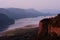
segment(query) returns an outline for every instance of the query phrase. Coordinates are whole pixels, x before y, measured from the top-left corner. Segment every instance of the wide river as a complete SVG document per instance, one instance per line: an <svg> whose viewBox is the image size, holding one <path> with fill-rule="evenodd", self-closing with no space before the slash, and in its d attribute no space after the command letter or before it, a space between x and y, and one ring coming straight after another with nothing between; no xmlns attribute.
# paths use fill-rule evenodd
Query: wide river
<svg viewBox="0 0 60 40"><path fill-rule="evenodd" d="M27 18L16 20L15 19L15 24L8 26L10 27L6 30L11 30L12 29L24 27L24 26L34 24L38 24L40 20L44 19L45 18L54 17L52 16L38 16L40 17L31 18Z"/></svg>

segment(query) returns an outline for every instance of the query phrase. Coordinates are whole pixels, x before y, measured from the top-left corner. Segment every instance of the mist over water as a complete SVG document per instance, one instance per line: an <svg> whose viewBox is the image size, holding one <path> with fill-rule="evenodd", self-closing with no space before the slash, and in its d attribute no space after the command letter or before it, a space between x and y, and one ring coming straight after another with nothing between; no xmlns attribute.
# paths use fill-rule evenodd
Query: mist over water
<svg viewBox="0 0 60 40"><path fill-rule="evenodd" d="M23 27L27 25L38 24L40 20L41 20L45 18L54 17L52 16L38 16L40 17L31 18L27 18L16 20L15 19L15 24L8 26L10 27L6 30L16 29L14 28L19 28Z"/></svg>

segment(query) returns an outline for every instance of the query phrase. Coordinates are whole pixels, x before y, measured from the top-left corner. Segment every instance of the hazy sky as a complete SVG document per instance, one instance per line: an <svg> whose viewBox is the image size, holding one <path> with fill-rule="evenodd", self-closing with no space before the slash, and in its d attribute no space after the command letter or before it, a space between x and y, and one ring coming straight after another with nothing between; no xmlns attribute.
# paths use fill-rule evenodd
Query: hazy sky
<svg viewBox="0 0 60 40"><path fill-rule="evenodd" d="M60 9L60 0L0 0L0 8L10 8L14 7L15 8L26 8L26 9L30 8L39 9L37 10L42 9Z"/></svg>

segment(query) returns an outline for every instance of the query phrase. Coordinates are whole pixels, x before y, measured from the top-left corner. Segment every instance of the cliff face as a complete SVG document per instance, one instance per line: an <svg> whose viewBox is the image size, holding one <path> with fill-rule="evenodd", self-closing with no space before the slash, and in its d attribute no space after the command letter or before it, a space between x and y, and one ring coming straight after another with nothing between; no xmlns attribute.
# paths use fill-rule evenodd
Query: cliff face
<svg viewBox="0 0 60 40"><path fill-rule="evenodd" d="M52 27L50 29L51 32L55 32L59 37L60 34L60 28L56 28Z"/></svg>

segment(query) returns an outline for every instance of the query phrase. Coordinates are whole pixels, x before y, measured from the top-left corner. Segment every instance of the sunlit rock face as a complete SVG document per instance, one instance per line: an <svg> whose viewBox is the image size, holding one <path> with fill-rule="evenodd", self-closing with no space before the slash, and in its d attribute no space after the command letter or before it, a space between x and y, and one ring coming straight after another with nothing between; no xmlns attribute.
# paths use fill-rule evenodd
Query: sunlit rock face
<svg viewBox="0 0 60 40"><path fill-rule="evenodd" d="M51 27L49 29L50 32L55 32L59 37L60 33L60 28L55 27L57 28Z"/></svg>

